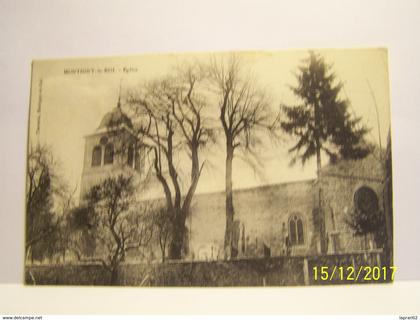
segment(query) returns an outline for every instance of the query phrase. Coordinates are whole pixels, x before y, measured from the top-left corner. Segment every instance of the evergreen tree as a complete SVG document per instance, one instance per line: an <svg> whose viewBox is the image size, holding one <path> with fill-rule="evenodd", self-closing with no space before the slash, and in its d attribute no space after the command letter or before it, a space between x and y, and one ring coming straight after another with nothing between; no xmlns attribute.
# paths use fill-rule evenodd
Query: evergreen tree
<svg viewBox="0 0 420 320"><path fill-rule="evenodd" d="M370 150L364 140L365 135L369 130L360 124L361 117L352 118L348 110L349 102L339 96L343 87L341 83L337 83L335 74L331 71L332 67L320 56L311 51L309 56L300 67L297 75L298 85L290 88L300 101L301 104L282 107L287 119L281 123L282 129L287 133L297 137L298 141L289 151L296 154L292 161L299 159L304 163L316 154L318 167L320 171L321 151L325 152L333 163L339 158L350 159L361 159L368 155Z"/></svg>
<svg viewBox="0 0 420 320"><path fill-rule="evenodd" d="M299 160L303 163L316 155L318 180L320 179L321 161L322 152L327 154L331 162L335 162L338 158L347 159L361 159L369 154L370 149L365 142L364 137L369 130L360 123L361 117L352 117L348 111L349 101L339 97L343 87L332 71L332 66L327 64L322 56L310 51L308 57L298 69L297 75L298 85L290 88L299 100L298 104L291 106L281 106L285 116L285 120L280 122L282 129L288 134L297 138L297 143L288 151L294 154L292 164ZM323 217L321 188L319 184L319 224L321 239L321 252L325 253L327 249L325 234L325 222Z"/></svg>

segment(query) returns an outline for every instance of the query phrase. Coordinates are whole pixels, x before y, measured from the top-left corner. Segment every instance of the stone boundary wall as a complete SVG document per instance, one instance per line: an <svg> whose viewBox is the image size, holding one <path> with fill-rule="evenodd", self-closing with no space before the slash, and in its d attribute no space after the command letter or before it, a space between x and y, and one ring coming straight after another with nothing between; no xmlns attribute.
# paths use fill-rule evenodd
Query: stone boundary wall
<svg viewBox="0 0 420 320"><path fill-rule="evenodd" d="M159 287L168 286L188 287L192 286L217 287L224 286L228 287L239 286L249 287L254 286L290 286L350 283L345 281L334 281L326 282L314 281L312 267L319 266L352 265L380 265L380 253L375 253L348 254L302 257L277 257L254 259L240 259L228 261L170 261L163 263L124 263L119 268L117 286L155 286ZM100 264L67 264L63 265L39 265L25 266L25 284L32 285L110 285L110 275Z"/></svg>

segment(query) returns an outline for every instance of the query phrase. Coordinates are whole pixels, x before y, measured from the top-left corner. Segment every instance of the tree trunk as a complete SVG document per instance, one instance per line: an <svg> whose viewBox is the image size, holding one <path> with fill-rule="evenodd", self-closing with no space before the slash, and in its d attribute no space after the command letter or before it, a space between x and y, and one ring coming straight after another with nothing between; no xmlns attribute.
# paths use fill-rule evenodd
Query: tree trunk
<svg viewBox="0 0 420 320"><path fill-rule="evenodd" d="M226 220L225 235L224 244L225 258L228 259L232 258L232 240L233 232L234 210L233 201L232 178L232 171L233 153L234 149L233 148L232 143L229 138L227 141L226 172L225 175L225 185L226 207Z"/></svg>
<svg viewBox="0 0 420 320"><path fill-rule="evenodd" d="M111 274L110 284L113 286L116 286L117 285L118 275L118 267L112 267Z"/></svg>
<svg viewBox="0 0 420 320"><path fill-rule="evenodd" d="M187 216L188 216L193 197L198 183L201 172L201 169L199 165L198 150L198 144L193 144L191 150L192 157L191 180L191 184L183 202L182 207L178 208L176 207L175 209L173 234L172 235L168 253L169 259L181 259L183 255L188 253L188 242L186 242L187 229L185 225ZM181 203L179 202L175 202L175 206Z"/></svg>
<svg viewBox="0 0 420 320"><path fill-rule="evenodd" d="M171 240L168 255L169 259L182 259L182 252L185 234L185 220L186 215L183 214L181 210L177 210L175 214Z"/></svg>
<svg viewBox="0 0 420 320"><path fill-rule="evenodd" d="M320 178L320 175L318 175L318 203L319 211L318 209L319 217L319 225L320 231L319 229L320 235L320 250L322 254L326 254L328 249L327 247L327 243L325 225L325 219L324 210L322 204L322 190Z"/></svg>
<svg viewBox="0 0 420 320"><path fill-rule="evenodd" d="M325 218L324 211L322 205L322 197L321 174L321 148L320 133L320 129L321 123L319 113L319 107L316 102L314 106L315 120L315 142L316 146L317 168L318 192L318 205L319 211L318 209L319 216L320 248L321 254L327 254L327 247L325 225Z"/></svg>
<svg viewBox="0 0 420 320"><path fill-rule="evenodd" d="M165 263L165 260L166 256L165 258L166 253L166 249L164 248L161 249L162 259L162 263Z"/></svg>

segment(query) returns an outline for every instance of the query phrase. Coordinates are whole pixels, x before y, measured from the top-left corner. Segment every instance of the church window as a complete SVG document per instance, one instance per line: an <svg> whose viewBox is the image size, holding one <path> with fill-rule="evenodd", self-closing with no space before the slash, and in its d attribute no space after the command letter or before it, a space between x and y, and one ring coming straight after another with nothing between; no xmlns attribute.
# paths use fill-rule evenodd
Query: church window
<svg viewBox="0 0 420 320"><path fill-rule="evenodd" d="M304 242L303 228L303 224L301 219L298 219L296 224L297 228L297 243L299 244L303 244Z"/></svg>
<svg viewBox="0 0 420 320"><path fill-rule="evenodd" d="M132 145L130 145L128 149L127 160L127 165L133 168L134 166L134 146Z"/></svg>
<svg viewBox="0 0 420 320"><path fill-rule="evenodd" d="M92 166L99 166L101 165L102 155L102 150L101 146L95 146L92 153Z"/></svg>
<svg viewBox="0 0 420 320"><path fill-rule="evenodd" d="M378 212L379 208L378 202L378 198L375 192L375 191L368 187L364 186L363 186L356 191L354 195L354 202L356 209L360 212L368 214L375 214Z"/></svg>
<svg viewBox="0 0 420 320"><path fill-rule="evenodd" d="M104 164L111 164L113 163L114 153L114 148L113 144L107 144L105 148L104 157Z"/></svg>
<svg viewBox="0 0 420 320"><path fill-rule="evenodd" d="M298 215L294 215L290 218L289 223L289 238L292 245L300 245L304 244L304 230L303 223L302 219L297 216Z"/></svg>
<svg viewBox="0 0 420 320"><path fill-rule="evenodd" d="M100 144L102 145L106 145L108 142L108 138L106 136L102 136L100 139Z"/></svg>

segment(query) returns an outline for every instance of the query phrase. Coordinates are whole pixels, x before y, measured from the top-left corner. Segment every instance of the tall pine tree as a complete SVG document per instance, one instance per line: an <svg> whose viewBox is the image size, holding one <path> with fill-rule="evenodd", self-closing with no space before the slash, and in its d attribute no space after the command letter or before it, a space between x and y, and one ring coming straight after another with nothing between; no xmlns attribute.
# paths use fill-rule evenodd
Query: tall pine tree
<svg viewBox="0 0 420 320"><path fill-rule="evenodd" d="M340 158L345 159L361 159L368 155L370 150L365 142L364 137L369 130L360 123L361 118L352 117L348 110L349 102L339 96L343 87L332 71L332 66L327 64L323 57L311 51L308 58L304 60L296 75L298 82L297 86L290 88L298 99L299 104L290 106L282 106L285 118L281 123L282 129L287 133L297 138L297 143L288 151L294 154L292 164L299 160L303 163L316 155L318 182L321 174L321 154L326 153L332 163ZM321 252L325 253L327 249L325 230L325 224L322 207L322 191L319 183L319 224L321 239Z"/></svg>

